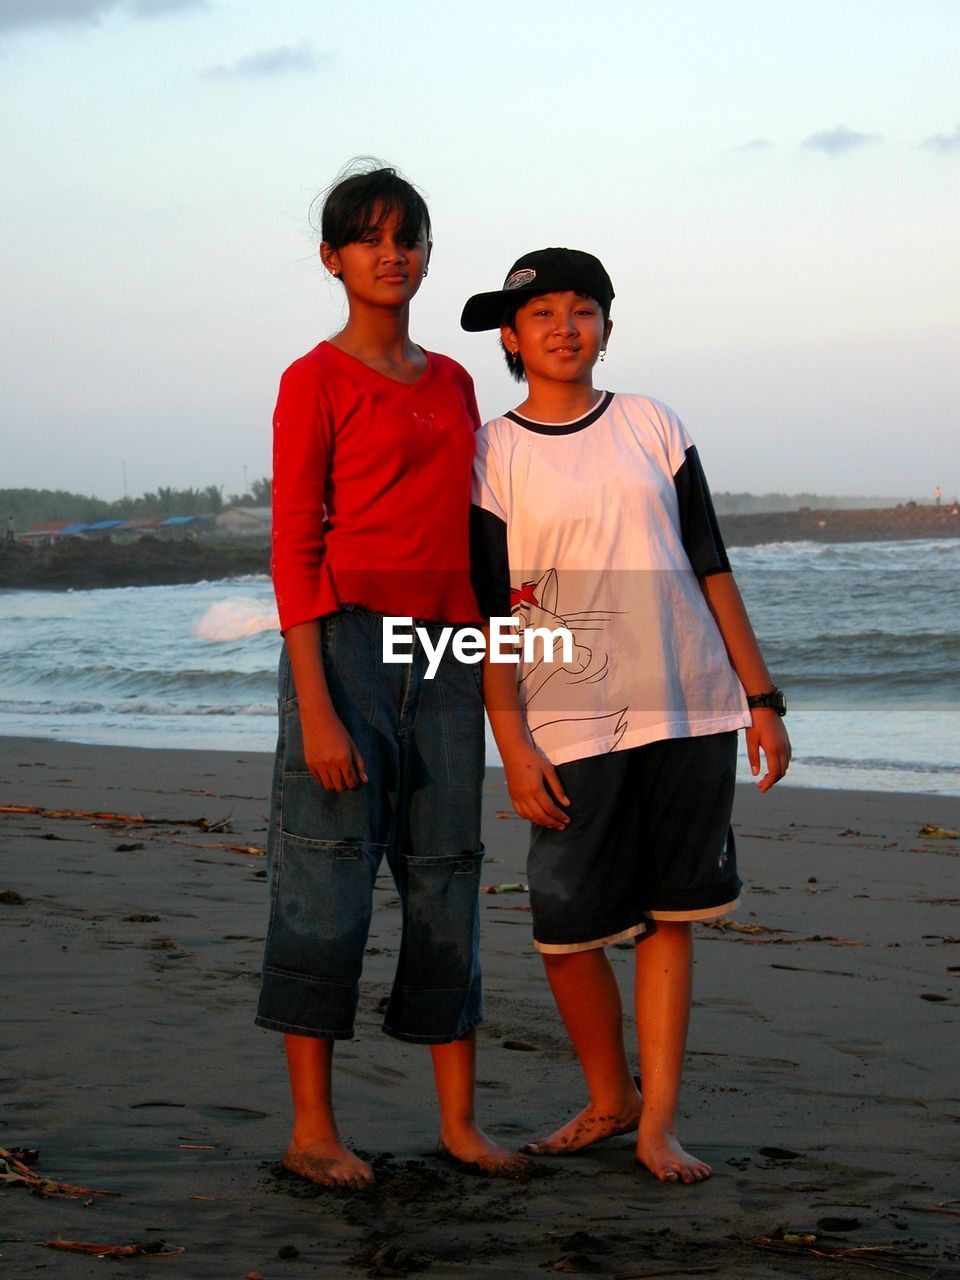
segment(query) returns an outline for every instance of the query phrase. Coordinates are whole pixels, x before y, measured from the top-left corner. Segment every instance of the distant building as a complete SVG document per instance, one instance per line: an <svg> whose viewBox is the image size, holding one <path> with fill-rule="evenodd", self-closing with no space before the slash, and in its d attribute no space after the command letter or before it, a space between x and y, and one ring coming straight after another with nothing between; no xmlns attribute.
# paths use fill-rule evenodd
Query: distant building
<svg viewBox="0 0 960 1280"><path fill-rule="evenodd" d="M172 516L159 521L156 531L158 535L166 540L177 540L194 539L199 535L207 531L210 526L210 516L189 515L187 516Z"/></svg>
<svg viewBox="0 0 960 1280"><path fill-rule="evenodd" d="M121 519L108 519L95 522L73 524L64 529L59 533L58 538L71 537L80 537L88 541L111 541L116 533L126 522Z"/></svg>
<svg viewBox="0 0 960 1280"><path fill-rule="evenodd" d="M136 542L145 537L156 537L163 520L159 517L137 517L127 520L117 531L113 541L122 544L128 544Z"/></svg>
<svg viewBox="0 0 960 1280"><path fill-rule="evenodd" d="M107 541L125 544L136 542L146 537L170 541L193 539L210 528L212 519L208 516L138 517L128 520L112 519L93 522L59 521L46 522L32 526L20 536L23 541L33 545L50 545L66 539L85 541Z"/></svg>
<svg viewBox="0 0 960 1280"><path fill-rule="evenodd" d="M227 508L216 516L214 522L217 532L224 536L269 541L271 532L272 512L270 507L236 507Z"/></svg>
<svg viewBox="0 0 960 1280"><path fill-rule="evenodd" d="M73 522L65 520L43 522L33 525L19 534L18 540L33 546L52 545L61 532L69 527Z"/></svg>

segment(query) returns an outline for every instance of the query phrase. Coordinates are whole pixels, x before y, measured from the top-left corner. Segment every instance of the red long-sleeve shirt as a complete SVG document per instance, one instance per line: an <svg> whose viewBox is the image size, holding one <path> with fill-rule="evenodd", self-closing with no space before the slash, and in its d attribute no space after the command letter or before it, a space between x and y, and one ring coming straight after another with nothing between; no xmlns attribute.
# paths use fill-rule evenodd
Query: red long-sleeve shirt
<svg viewBox="0 0 960 1280"><path fill-rule="evenodd" d="M458 363L429 351L425 373L413 384L397 383L325 341L292 364L282 376L274 421L272 573L282 631L337 611L347 603L384 613L450 623L475 623L479 616L470 580L469 529L471 470L479 418L471 378Z"/></svg>

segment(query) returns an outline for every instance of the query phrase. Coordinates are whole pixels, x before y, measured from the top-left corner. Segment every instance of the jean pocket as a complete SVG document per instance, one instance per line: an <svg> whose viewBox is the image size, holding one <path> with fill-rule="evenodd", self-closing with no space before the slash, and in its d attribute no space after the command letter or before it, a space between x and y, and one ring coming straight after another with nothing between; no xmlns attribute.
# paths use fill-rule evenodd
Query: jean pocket
<svg viewBox="0 0 960 1280"><path fill-rule="evenodd" d="M273 873L271 918L264 965L271 971L298 974L336 983L351 984L358 979L370 920L373 885L385 846L354 840L318 840L281 830Z"/></svg>
<svg viewBox="0 0 960 1280"><path fill-rule="evenodd" d="M289 686L290 696L282 703L280 713L282 719L283 741L283 752L282 767L284 775L293 775L308 774L305 759L302 728L299 712L299 706L291 678Z"/></svg>
<svg viewBox="0 0 960 1280"><path fill-rule="evenodd" d="M296 696L288 653L284 644L281 651L278 667L277 686L278 705L281 715L287 705L295 701Z"/></svg>
<svg viewBox="0 0 960 1280"><path fill-rule="evenodd" d="M341 626L342 613L338 612L323 617L320 621L320 636L321 650L324 656L333 659L336 653L337 639Z"/></svg>
<svg viewBox="0 0 960 1280"><path fill-rule="evenodd" d="M405 881L405 985L425 989L459 989L468 985L478 962L478 901L483 851L482 847L436 857L403 857L403 874Z"/></svg>

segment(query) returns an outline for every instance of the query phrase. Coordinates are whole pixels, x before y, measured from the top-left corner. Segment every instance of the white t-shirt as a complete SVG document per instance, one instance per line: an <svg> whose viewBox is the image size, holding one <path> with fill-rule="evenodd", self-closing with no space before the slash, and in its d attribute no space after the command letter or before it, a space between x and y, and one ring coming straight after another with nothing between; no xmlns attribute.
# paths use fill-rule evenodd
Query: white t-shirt
<svg viewBox="0 0 960 1280"><path fill-rule="evenodd" d="M521 700L534 741L555 764L671 738L699 736L738 729L751 723L744 690L731 667L720 633L704 599L697 577L730 569L697 453L682 423L667 406L643 397L604 393L596 408L570 424L540 424L510 413L487 422L478 433L473 487L474 577L480 608L488 616L519 615L521 627L568 627L575 641L572 661L562 661L558 642L552 664L542 661L542 646L519 669Z"/></svg>

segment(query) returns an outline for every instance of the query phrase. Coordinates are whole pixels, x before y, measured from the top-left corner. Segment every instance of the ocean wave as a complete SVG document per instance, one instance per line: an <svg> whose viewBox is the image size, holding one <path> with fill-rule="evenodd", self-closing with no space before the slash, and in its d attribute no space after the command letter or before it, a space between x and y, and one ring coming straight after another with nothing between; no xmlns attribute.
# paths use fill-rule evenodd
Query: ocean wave
<svg viewBox="0 0 960 1280"><path fill-rule="evenodd" d="M860 770L879 773L895 772L903 773L956 776L956 766L951 764L942 764L924 761L876 758L852 759L823 755L801 755L794 756L794 762L804 765L826 767L839 770Z"/></svg>
<svg viewBox="0 0 960 1280"><path fill-rule="evenodd" d="M277 701L265 703L237 704L199 704L186 707L178 704L139 701L114 704L109 708L112 712L122 715L145 716L207 717L212 716L262 716L277 717Z"/></svg>
<svg viewBox="0 0 960 1280"><path fill-rule="evenodd" d="M798 569L835 572L845 569L861 572L873 570L900 573L945 568L960 568L960 538L830 543L816 541L774 542L748 547L730 547L728 553L735 569L765 569L783 572Z"/></svg>
<svg viewBox="0 0 960 1280"><path fill-rule="evenodd" d="M248 597L238 597L213 603L196 624L195 633L200 639L212 642L225 642L266 632L279 630L279 621L275 606L266 606L261 602Z"/></svg>
<svg viewBox="0 0 960 1280"><path fill-rule="evenodd" d="M4 674L7 689L70 694L77 698L92 694L114 698L124 698L160 695L173 699L180 697L194 701L205 694L217 694L220 700L231 699L241 700L252 694L270 694L275 687L276 673L270 668L244 672L230 669L206 670L119 669L115 666L73 666L66 664L56 668L47 667L16 671L8 665Z"/></svg>
<svg viewBox="0 0 960 1280"><path fill-rule="evenodd" d="M35 716L92 715L100 713L105 709L103 703L88 701L58 702L42 702L4 699L0 703L0 714L6 724L15 717L24 716Z"/></svg>
<svg viewBox="0 0 960 1280"><path fill-rule="evenodd" d="M90 701L28 701L22 700L0 700L0 713L5 719L17 717L112 716L189 718L218 716L227 717L251 716L276 718L277 702L249 703L198 704L186 705L172 702L139 700L109 703Z"/></svg>
<svg viewBox="0 0 960 1280"><path fill-rule="evenodd" d="M797 753L789 784L949 792L960 775L960 750L954 725L960 700L960 538L946 542L866 544L779 544L731 551L743 593L767 659L792 706L788 723ZM275 673L280 648L272 590L266 576L238 581L66 593L18 593L0 598L0 723L7 732L143 745L272 749L276 728ZM490 739L490 760L498 759Z"/></svg>

